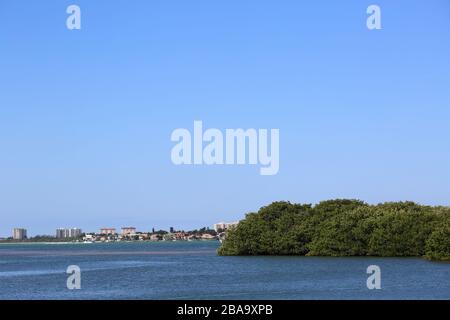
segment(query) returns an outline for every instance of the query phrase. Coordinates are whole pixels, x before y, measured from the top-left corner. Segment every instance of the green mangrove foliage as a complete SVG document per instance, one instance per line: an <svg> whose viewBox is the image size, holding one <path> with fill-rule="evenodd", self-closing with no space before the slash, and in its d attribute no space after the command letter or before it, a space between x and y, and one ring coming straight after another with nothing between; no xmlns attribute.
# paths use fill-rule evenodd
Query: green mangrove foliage
<svg viewBox="0 0 450 320"><path fill-rule="evenodd" d="M450 260L450 208L425 206L410 202L399 202L370 205L358 200L338 200L323 201L315 206L307 204L303 205L286 202L276 202L262 208L256 213L251 213L235 228L227 232L226 238L219 250L219 255L295 255L318 256L395 256L414 257L421 256L434 260Z"/></svg>

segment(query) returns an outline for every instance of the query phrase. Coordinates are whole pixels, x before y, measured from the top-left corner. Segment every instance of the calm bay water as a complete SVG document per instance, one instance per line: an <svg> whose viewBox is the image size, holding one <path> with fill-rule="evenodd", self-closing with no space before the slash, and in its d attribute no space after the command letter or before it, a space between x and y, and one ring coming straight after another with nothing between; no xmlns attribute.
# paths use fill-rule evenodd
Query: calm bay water
<svg viewBox="0 0 450 320"><path fill-rule="evenodd" d="M432 262L414 258L320 258L298 257L220 257L215 254L219 244L215 242L161 242L153 243L60 244L0 244L0 299L450 299L450 264ZM366 284L367 277L366 270L369 265L379 265L382 270L382 291L368 291ZM78 265L81 269L82 289L73 291L67 289L66 282L68 276L65 272L69 265Z"/></svg>

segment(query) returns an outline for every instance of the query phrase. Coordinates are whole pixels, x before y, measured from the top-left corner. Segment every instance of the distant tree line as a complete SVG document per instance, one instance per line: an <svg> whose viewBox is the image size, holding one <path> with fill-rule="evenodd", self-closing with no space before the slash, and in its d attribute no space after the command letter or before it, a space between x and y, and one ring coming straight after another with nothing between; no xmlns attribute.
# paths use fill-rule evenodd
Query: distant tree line
<svg viewBox="0 0 450 320"><path fill-rule="evenodd" d="M225 239L218 252L221 255L291 255L314 256L369 256L392 257L425 257L431 260L450 260L450 207L425 206L410 202L395 202L371 205L358 200L327 200L314 206L307 204L293 204L289 202L276 202L262 208L256 213L251 213L235 228L228 231Z"/></svg>

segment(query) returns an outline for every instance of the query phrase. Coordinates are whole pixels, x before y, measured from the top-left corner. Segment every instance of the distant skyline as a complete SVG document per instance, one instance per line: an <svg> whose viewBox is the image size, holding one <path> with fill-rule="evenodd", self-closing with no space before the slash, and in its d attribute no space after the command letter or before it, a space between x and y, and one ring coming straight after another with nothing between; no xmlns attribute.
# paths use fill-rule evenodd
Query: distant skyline
<svg viewBox="0 0 450 320"><path fill-rule="evenodd" d="M93 230L103 227L133 225L140 229L167 228L193 229L223 221L235 221L273 201L285 200L301 203L312 203L335 198L356 198L372 203L409 200L431 205L449 205L450 173L450 4L448 0L425 1L310 1L205 1L45 1L31 2L5 0L0 6L0 236L9 236L15 227L28 228L29 235L46 234L62 226ZM175 166L171 160L171 133L177 128L190 128L197 119L207 128L276 128L280 130L280 158L278 175L261 176L256 166ZM382 12L382 30L367 30L365 9L372 4L380 5ZM71 3L81 7L82 30L67 30L66 9Z"/></svg>
<svg viewBox="0 0 450 320"><path fill-rule="evenodd" d="M209 226L200 226L196 228L189 229L183 228L168 227L166 228L158 228L154 227L148 228L141 228L137 226L125 226L117 227L113 226L105 227L100 227L96 229L90 230L85 230L77 226L61 226L57 228L51 232L37 233L30 235L30 231L28 228L20 227L14 227L11 231L9 235L0 234L0 238L8 238L13 236L16 230L25 230L28 238L36 236L55 236L59 230L79 229L83 233L89 234L92 233L100 233L101 230L106 229L113 229L117 231L117 233L121 233L121 230L134 228L137 232L148 233L152 233L154 228L155 232L162 230L167 231L173 230L178 231L188 231L199 230L203 228L208 228L206 229L214 230L214 225Z"/></svg>

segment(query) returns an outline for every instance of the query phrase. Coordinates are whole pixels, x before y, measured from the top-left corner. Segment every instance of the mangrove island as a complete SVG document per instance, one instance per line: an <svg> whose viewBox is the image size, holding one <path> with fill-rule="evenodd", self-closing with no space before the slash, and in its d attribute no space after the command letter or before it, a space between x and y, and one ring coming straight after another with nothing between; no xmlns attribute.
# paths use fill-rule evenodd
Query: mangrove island
<svg viewBox="0 0 450 320"><path fill-rule="evenodd" d="M367 256L390 257L424 257L431 260L450 260L450 207L420 205L413 202L393 202L371 205L359 200L338 199L321 202L314 206L310 204L293 204L289 202L275 202L261 209L256 213L250 213L235 227L227 231L226 237L218 251L219 255L290 255L313 256Z"/></svg>

